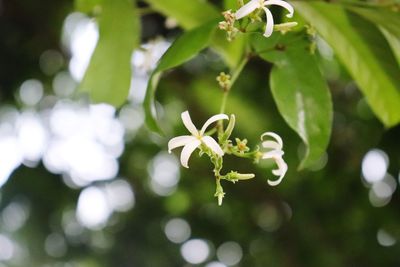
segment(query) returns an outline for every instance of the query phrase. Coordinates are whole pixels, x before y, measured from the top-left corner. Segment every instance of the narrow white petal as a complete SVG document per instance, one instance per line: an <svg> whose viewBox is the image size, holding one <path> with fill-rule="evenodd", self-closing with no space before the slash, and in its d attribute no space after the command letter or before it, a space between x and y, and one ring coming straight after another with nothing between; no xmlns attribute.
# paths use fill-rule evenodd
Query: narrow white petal
<svg viewBox="0 0 400 267"><path fill-rule="evenodd" d="M280 176L278 179L273 181L268 179L267 181L270 186L276 186L281 183L282 179L283 181L283 176Z"/></svg>
<svg viewBox="0 0 400 267"><path fill-rule="evenodd" d="M266 148L277 150L281 150L282 148L282 146L278 145L280 144L274 141L263 141L262 144L263 147Z"/></svg>
<svg viewBox="0 0 400 267"><path fill-rule="evenodd" d="M273 174L280 177L277 180L273 181L269 180L267 181L269 185L274 186L278 185L281 182L285 175L288 169L288 167L287 165L282 158L283 157L278 157L280 158L276 158L276 162L278 166L278 169L272 171Z"/></svg>
<svg viewBox="0 0 400 267"><path fill-rule="evenodd" d="M251 0L251 1L242 6L239 10L236 11L235 16L236 19L240 19L248 15L258 8L259 8L260 4L258 3L261 1L257 0Z"/></svg>
<svg viewBox="0 0 400 267"><path fill-rule="evenodd" d="M181 116L182 120L185 126L192 135L196 136L198 135L198 131L194 125L192 121L188 111L186 111L181 114Z"/></svg>
<svg viewBox="0 0 400 267"><path fill-rule="evenodd" d="M265 28L264 36L267 37L271 36L273 32L274 20L271 12L268 8L264 7L262 8L264 9L266 16L266 30Z"/></svg>
<svg viewBox="0 0 400 267"><path fill-rule="evenodd" d="M196 148L201 144L200 140L196 139L186 144L182 150L180 160L183 167L188 168L188 161L191 155Z"/></svg>
<svg viewBox="0 0 400 267"><path fill-rule="evenodd" d="M269 1L265 1L264 4L265 6L272 5L278 5L284 8L290 13L286 15L286 16L290 18L292 17L294 13L294 9L293 6L288 3L288 2L280 0L267 0Z"/></svg>
<svg viewBox="0 0 400 267"><path fill-rule="evenodd" d="M225 119L229 120L229 117L227 115L223 114L219 114L215 115L208 119L203 126L200 131L200 135L202 136L207 128L210 124L219 120L221 120Z"/></svg>
<svg viewBox="0 0 400 267"><path fill-rule="evenodd" d="M266 132L262 134L261 137L262 142L265 135L266 136L270 136L274 138L278 143L281 149L283 146L283 142L280 136L275 133L271 132Z"/></svg>
<svg viewBox="0 0 400 267"><path fill-rule="evenodd" d="M168 152L171 153L171 150L181 146L183 146L190 142L194 140L196 140L196 138L192 136L186 135L182 136L179 136L171 139L168 143Z"/></svg>
<svg viewBox="0 0 400 267"><path fill-rule="evenodd" d="M262 154L262 159L267 159L274 158L272 159L278 158L283 156L284 152L281 150L273 150Z"/></svg>
<svg viewBox="0 0 400 267"><path fill-rule="evenodd" d="M223 151L219 145L212 137L208 136L203 136L201 140L203 141L206 146L210 148L213 152L220 156L223 156L224 152Z"/></svg>

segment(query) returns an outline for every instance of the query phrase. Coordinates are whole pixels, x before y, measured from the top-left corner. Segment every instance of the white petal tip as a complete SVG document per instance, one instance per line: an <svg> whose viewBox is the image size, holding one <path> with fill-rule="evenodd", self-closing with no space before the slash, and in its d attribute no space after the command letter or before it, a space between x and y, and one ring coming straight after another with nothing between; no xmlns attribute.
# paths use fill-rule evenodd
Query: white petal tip
<svg viewBox="0 0 400 267"><path fill-rule="evenodd" d="M282 179L279 179L275 181L267 180L267 181L270 186L276 186L280 184L281 180Z"/></svg>

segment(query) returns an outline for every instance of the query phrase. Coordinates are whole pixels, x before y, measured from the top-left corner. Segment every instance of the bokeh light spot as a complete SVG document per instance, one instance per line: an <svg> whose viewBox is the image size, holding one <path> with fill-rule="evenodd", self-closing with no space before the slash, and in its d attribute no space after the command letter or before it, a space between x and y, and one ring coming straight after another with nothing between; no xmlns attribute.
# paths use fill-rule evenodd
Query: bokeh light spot
<svg viewBox="0 0 400 267"><path fill-rule="evenodd" d="M164 231L167 237L171 242L176 243L181 243L185 241L190 237L191 233L191 229L189 224L184 220L180 218L174 218L169 220L166 224L164 228Z"/></svg>
<svg viewBox="0 0 400 267"><path fill-rule="evenodd" d="M362 161L362 173L364 178L368 183L372 183L377 182L383 179L386 173L388 166L389 162L387 154L383 151L378 149L372 149L365 155Z"/></svg>
<svg viewBox="0 0 400 267"><path fill-rule="evenodd" d="M189 263L195 264L199 264L203 262L208 258L210 251L210 249L206 241L205 241L201 239L191 239L183 244L181 247L181 254L184 259Z"/></svg>
<svg viewBox="0 0 400 267"><path fill-rule="evenodd" d="M377 233L377 240L380 245L383 246L387 247L392 246L395 244L396 244L396 240L393 236L383 229L379 229Z"/></svg>
<svg viewBox="0 0 400 267"><path fill-rule="evenodd" d="M104 227L112 211L107 201L107 197L104 192L100 189L96 187L92 186L84 189L81 193L79 197L76 211L78 220L82 225L88 228L93 229L100 229Z"/></svg>
<svg viewBox="0 0 400 267"><path fill-rule="evenodd" d="M222 244L218 247L217 252L217 258L223 263L229 266L235 265L239 263L243 255L242 249L238 243L236 242L230 241Z"/></svg>

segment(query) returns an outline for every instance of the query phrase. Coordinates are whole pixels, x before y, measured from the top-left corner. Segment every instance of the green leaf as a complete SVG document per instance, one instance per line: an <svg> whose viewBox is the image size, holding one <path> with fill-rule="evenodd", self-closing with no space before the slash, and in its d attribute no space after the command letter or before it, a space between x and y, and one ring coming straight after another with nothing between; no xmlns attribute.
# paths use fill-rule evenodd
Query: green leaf
<svg viewBox="0 0 400 267"><path fill-rule="evenodd" d="M135 6L133 5L131 0L102 0L101 13L99 19L99 27L100 37L83 80L78 88L82 91L88 92L91 98L95 102L105 102L116 106L120 106L125 102L129 92L131 77L131 66L130 61L133 49L137 46L139 37L139 18L136 12Z"/></svg>
<svg viewBox="0 0 400 267"><path fill-rule="evenodd" d="M101 7L102 0L75 0L74 5L75 3L75 10L76 10L83 13L92 13L94 10L102 8Z"/></svg>
<svg viewBox="0 0 400 267"><path fill-rule="evenodd" d="M372 8L352 7L348 7L349 10L358 14L368 20L384 28L392 34L400 38L400 13L391 11L386 8L378 8L376 7Z"/></svg>
<svg viewBox="0 0 400 267"><path fill-rule="evenodd" d="M279 111L290 127L297 132L307 147L306 153L299 167L300 168L309 167L322 156L326 149L330 139L332 120L332 102L328 86L318 67L316 58L309 51L307 42L300 40L295 43L290 43L284 46L284 50L271 52L275 54L275 64L272 70L270 80L270 84L273 96Z"/></svg>
<svg viewBox="0 0 400 267"><path fill-rule="evenodd" d="M157 67L151 76L148 84L144 103L144 107L146 118L146 123L150 129L159 133L163 133L158 125L155 107L154 105L156 88L162 72L174 67L178 66L189 60L195 56L208 45L212 36L216 29L217 21L212 21L186 32L177 39L175 41L165 53L160 60Z"/></svg>
<svg viewBox="0 0 400 267"><path fill-rule="evenodd" d="M176 19L181 26L186 29L191 29L201 25L205 22L221 17L221 16L215 7L205 1L199 0L181 1L183 0L146 0L146 2L150 4L152 8L159 12L175 19Z"/></svg>
<svg viewBox="0 0 400 267"><path fill-rule="evenodd" d="M400 65L400 13L391 11L386 8L374 8L348 7L351 11L356 13L375 24L376 24L383 34L391 47L395 57L397 61Z"/></svg>
<svg viewBox="0 0 400 267"><path fill-rule="evenodd" d="M349 10L356 13L375 24L376 24L383 34L391 47L395 57L400 65L400 13L391 11L386 8L369 8L353 7L349 7Z"/></svg>
<svg viewBox="0 0 400 267"><path fill-rule="evenodd" d="M224 0L223 3L224 3L223 7L224 5L224 10L228 10L231 9L233 11L237 10L239 8L238 5L238 1L236 0Z"/></svg>
<svg viewBox="0 0 400 267"><path fill-rule="evenodd" d="M342 7L338 5L318 2L293 2L295 9L310 23L315 27L318 32L328 43L333 49L339 59L348 70L364 94L371 108L381 121L387 126L393 126L400 122L400 81L399 77L400 69L391 52L390 48L379 30L371 23L354 14L348 12Z"/></svg>
<svg viewBox="0 0 400 267"><path fill-rule="evenodd" d="M390 33L389 31L382 27L379 27L381 31L385 37L389 44L399 65L400 65L400 35L396 36Z"/></svg>
<svg viewBox="0 0 400 267"><path fill-rule="evenodd" d="M218 19L218 21L223 21L223 17L219 11L211 4L205 1L199 0L181 1L183 0L146 0L151 6L155 10L165 15L176 19L180 26L187 30L189 30L204 24L204 23ZM218 30L218 32L213 38L211 45L214 50L218 52L229 67L235 67L241 60L244 50L246 42L245 37L240 36L235 40L231 42L228 42L224 31Z"/></svg>

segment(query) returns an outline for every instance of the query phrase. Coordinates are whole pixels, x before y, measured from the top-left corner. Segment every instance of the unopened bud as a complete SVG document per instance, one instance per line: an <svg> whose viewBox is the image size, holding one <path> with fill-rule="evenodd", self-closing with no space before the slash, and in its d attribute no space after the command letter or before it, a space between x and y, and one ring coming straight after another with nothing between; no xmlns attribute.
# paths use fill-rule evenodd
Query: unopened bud
<svg viewBox="0 0 400 267"><path fill-rule="evenodd" d="M231 114L229 122L225 131L220 138L221 142L223 143L227 141L231 135L235 125L235 115L233 114Z"/></svg>
<svg viewBox="0 0 400 267"><path fill-rule="evenodd" d="M246 174L235 172L237 171L230 171L225 177L225 179L230 181L234 183L240 180L246 180L254 178L256 176L252 173L246 173Z"/></svg>
<svg viewBox="0 0 400 267"><path fill-rule="evenodd" d="M296 22L285 22L287 23L276 24L274 25L274 29L275 31L279 31L283 34L284 34L292 30L294 26L295 27L299 24Z"/></svg>

